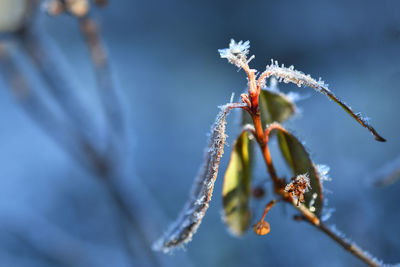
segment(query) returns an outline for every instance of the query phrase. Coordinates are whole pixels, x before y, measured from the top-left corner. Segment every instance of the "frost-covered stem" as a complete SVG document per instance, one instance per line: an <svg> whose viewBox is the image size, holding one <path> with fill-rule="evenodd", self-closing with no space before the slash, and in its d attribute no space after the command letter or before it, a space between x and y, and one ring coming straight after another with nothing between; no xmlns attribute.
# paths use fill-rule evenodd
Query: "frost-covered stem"
<svg viewBox="0 0 400 267"><path fill-rule="evenodd" d="M311 212L302 204L297 208L307 220L312 225L329 236L331 239L340 245L345 249L368 265L371 266L378 267L384 265L376 260L373 256L362 249L356 244L340 235L335 231L331 228L321 222L317 216Z"/></svg>
<svg viewBox="0 0 400 267"><path fill-rule="evenodd" d="M268 145L267 146L268 140L268 136L265 136L261 121L260 112L260 111L257 105L255 109L253 103L251 101L252 107L248 109L246 109L250 115L252 119L254 125L254 129L251 129L252 132L256 139L256 140L260 147L265 162L267 166L267 168L272 180L275 182L276 188L278 188L279 183L279 179L276 173L276 171L273 165L270 151ZM257 97L257 102L258 100L258 95Z"/></svg>
<svg viewBox="0 0 400 267"><path fill-rule="evenodd" d="M275 182L276 188L278 188L279 180L272 162L271 154L268 145L268 135L265 135L264 132L261 120L261 116L259 106L259 96L261 88L261 85L256 82L255 74L254 70L250 69L247 62L241 64L241 66L246 73L248 77L248 82L249 90L248 88L249 100L252 106L247 110L252 118L254 126L255 132L255 136L257 141L260 146L267 168L272 180Z"/></svg>
<svg viewBox="0 0 400 267"><path fill-rule="evenodd" d="M324 232L335 241L351 253L366 263L371 266L380 266L370 255L365 252L355 244L347 240L333 232L330 228L323 224L317 216L308 209L305 205L301 204L289 194L287 192L278 190L278 193L282 195L285 201L290 203L299 210L304 217L314 226ZM277 123L273 123L268 126L264 133L265 137L265 143L268 151L268 141L270 133L274 130L278 130L283 132L287 132L281 125ZM276 187L279 188L279 179L276 177L277 180L274 180ZM272 161L271 162L272 169L273 168Z"/></svg>
<svg viewBox="0 0 400 267"><path fill-rule="evenodd" d="M343 238L336 233L329 227L322 223L318 224L320 225L313 225L316 227L320 230L326 234L332 239L339 244L345 249L368 265L371 266L378 267L383 265L379 262L371 255L362 249L356 244Z"/></svg>
<svg viewBox="0 0 400 267"><path fill-rule="evenodd" d="M254 110L258 109L258 100L260 91L259 91L257 86L256 83L255 70L251 69L248 64L249 60L244 62L238 62L240 63L240 67L244 70L247 76L248 80L248 92L250 99L249 99L251 104L252 104L251 108L255 109Z"/></svg>
<svg viewBox="0 0 400 267"><path fill-rule="evenodd" d="M340 245L345 249L368 265L376 267L384 265L376 260L373 256L359 247L358 245L339 234L331 228L321 222L319 218L307 208L304 204L296 205L297 201L288 194L283 191L284 197L287 202L291 202L293 206L297 208L308 222L315 227L326 234L334 241Z"/></svg>
<svg viewBox="0 0 400 267"><path fill-rule="evenodd" d="M286 202L290 203L299 210L304 217L309 222L314 226L323 232L324 232L331 238L351 253L363 261L367 264L371 266L380 266L380 264L372 257L367 253L360 248L355 244L338 235L334 232L328 227L322 223L318 217L308 209L305 205L300 203L289 194L282 190L275 190L280 194ZM268 142L270 133L274 130L278 130L283 132L287 132L281 125L277 123L273 123L268 126L265 131L264 136L265 151L269 153L263 153L270 175L272 170L275 172L269 152L268 146ZM281 188L280 187L280 181L276 174L273 180L277 189ZM267 205L266 211L264 213L263 218L265 217L266 213L269 210Z"/></svg>

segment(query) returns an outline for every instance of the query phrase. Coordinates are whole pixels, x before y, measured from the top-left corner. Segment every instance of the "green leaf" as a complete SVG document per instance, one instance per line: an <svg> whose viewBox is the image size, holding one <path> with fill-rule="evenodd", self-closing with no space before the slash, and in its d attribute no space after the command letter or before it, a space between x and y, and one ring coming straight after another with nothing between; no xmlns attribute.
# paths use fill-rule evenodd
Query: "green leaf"
<svg viewBox="0 0 400 267"><path fill-rule="evenodd" d="M259 98L259 105L261 116L262 125L264 126L271 123L276 122L282 123L295 113L296 108L294 103L290 100L287 97L284 93L279 92L275 92L268 90L261 90ZM243 125L248 123L252 123L249 115L243 114ZM246 111L243 112L247 113Z"/></svg>
<svg viewBox="0 0 400 267"><path fill-rule="evenodd" d="M320 218L323 206L323 201L322 186L320 178L316 168L311 159L308 153L304 147L298 139L294 136L288 132L284 131L279 131L278 136L279 145L283 155L286 161L290 167L294 175L295 176L306 173L309 175L311 187L311 190L304 195L305 199L304 205L309 208L311 203L313 199L313 194L315 197L313 207L315 207L315 210L309 209Z"/></svg>
<svg viewBox="0 0 400 267"><path fill-rule="evenodd" d="M223 197L224 219L231 233L238 236L242 235L247 230L249 226L251 215L249 208L249 201L251 193L251 160L252 144L247 132L243 132L236 141L233 148L229 164L224 177L223 189L222 193Z"/></svg>

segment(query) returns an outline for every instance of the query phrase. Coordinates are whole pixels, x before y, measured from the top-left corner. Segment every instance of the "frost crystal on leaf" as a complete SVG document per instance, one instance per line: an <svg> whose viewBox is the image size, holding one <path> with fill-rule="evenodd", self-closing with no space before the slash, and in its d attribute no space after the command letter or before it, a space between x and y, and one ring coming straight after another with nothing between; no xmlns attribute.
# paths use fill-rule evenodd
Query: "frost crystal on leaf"
<svg viewBox="0 0 400 267"><path fill-rule="evenodd" d="M323 183L325 181L330 181L332 180L328 175L330 168L329 166L321 164L320 164L316 166L318 174L319 174L320 179Z"/></svg>
<svg viewBox="0 0 400 267"><path fill-rule="evenodd" d="M330 219L332 215L336 210L335 208L325 208L321 217L321 221L325 222Z"/></svg>
<svg viewBox="0 0 400 267"><path fill-rule="evenodd" d="M309 204L309 207L308 207L311 212L315 212L316 209L314 205L315 203L316 198L317 200L318 195L317 193L313 193L312 198Z"/></svg>
<svg viewBox="0 0 400 267"><path fill-rule="evenodd" d="M226 58L232 64L236 65L237 67L241 67L241 65L246 63L247 61L247 56L249 52L250 44L249 40L245 42L241 41L240 40L237 44L234 39L231 39L229 46L229 48L219 49L218 50L219 53L221 58ZM252 56L250 60L253 58Z"/></svg>

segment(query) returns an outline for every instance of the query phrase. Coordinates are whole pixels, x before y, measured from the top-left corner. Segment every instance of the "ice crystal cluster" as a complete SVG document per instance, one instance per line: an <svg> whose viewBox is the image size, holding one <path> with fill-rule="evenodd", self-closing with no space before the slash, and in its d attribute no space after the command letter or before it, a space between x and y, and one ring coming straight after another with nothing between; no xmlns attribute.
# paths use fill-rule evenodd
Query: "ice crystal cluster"
<svg viewBox="0 0 400 267"><path fill-rule="evenodd" d="M292 197L298 198L297 199L297 205L298 205L304 201L304 193L308 192L311 189L310 180L307 174L301 174L303 175L299 175L288 184L287 184L284 191L292 195ZM313 196L314 200L316 197L314 198Z"/></svg>
<svg viewBox="0 0 400 267"><path fill-rule="evenodd" d="M218 50L219 53L221 58L226 58L230 63L235 65L238 67L240 67L247 62L247 56L249 52L250 44L249 40L244 42L240 40L237 44L234 39L231 39L229 46L229 48L221 49Z"/></svg>

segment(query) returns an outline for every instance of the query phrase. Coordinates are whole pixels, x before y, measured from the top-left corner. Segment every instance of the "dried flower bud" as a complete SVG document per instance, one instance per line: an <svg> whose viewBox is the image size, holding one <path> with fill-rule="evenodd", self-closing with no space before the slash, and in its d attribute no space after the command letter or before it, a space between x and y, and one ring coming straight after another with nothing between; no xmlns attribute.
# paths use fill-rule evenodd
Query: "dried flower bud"
<svg viewBox="0 0 400 267"><path fill-rule="evenodd" d="M307 174L301 174L303 175L299 175L288 184L286 186L284 191L292 195L292 197L296 197L297 199L297 206L301 203L305 202L304 201L304 193L308 192L311 187L309 178Z"/></svg>
<svg viewBox="0 0 400 267"><path fill-rule="evenodd" d="M87 0L67 0L67 8L70 13L78 17L80 17L84 16L89 12L90 6L89 1Z"/></svg>
<svg viewBox="0 0 400 267"><path fill-rule="evenodd" d="M257 235L265 235L269 233L270 231L270 227L269 223L263 220L261 221L260 221L253 227L254 231Z"/></svg>

